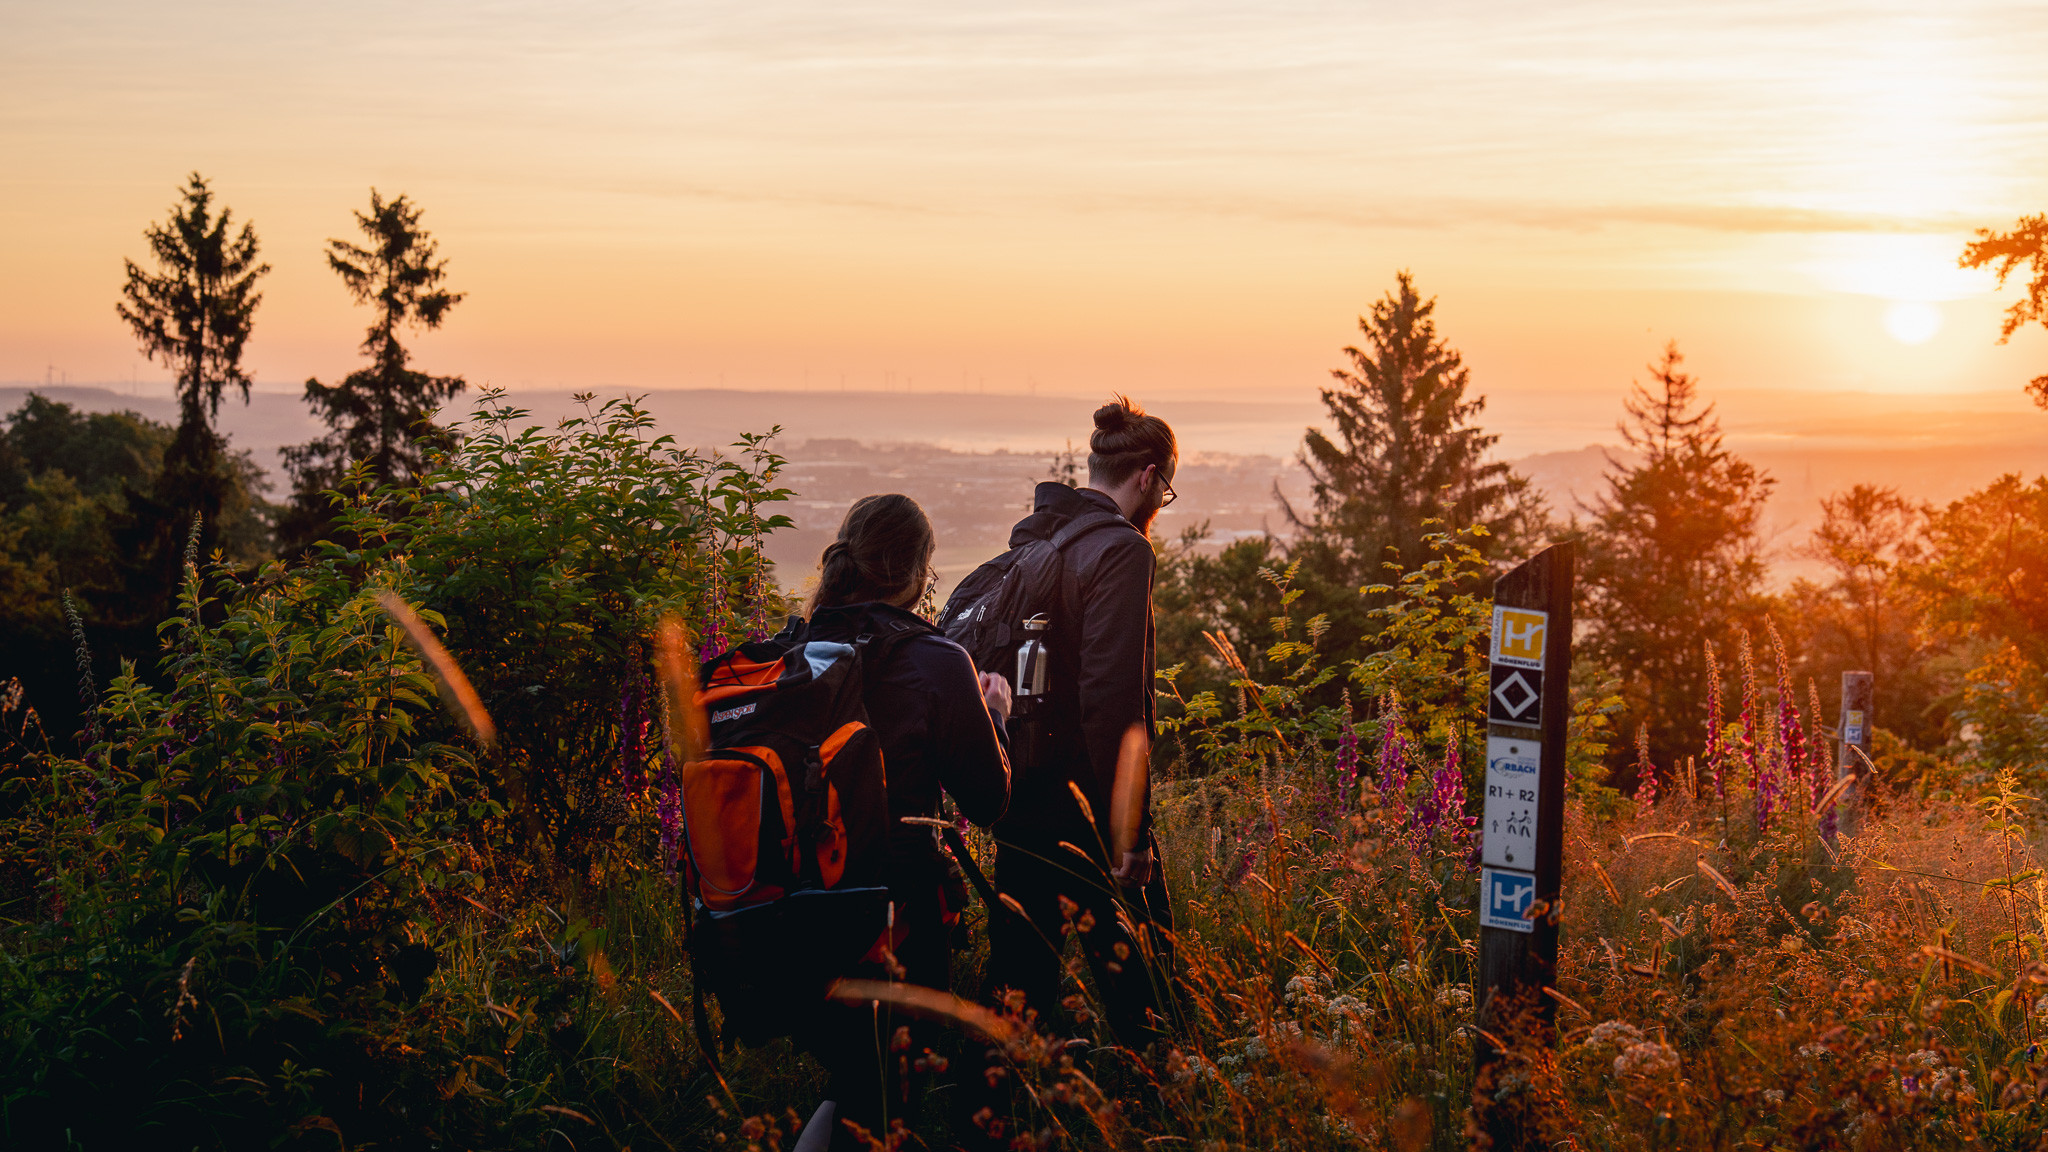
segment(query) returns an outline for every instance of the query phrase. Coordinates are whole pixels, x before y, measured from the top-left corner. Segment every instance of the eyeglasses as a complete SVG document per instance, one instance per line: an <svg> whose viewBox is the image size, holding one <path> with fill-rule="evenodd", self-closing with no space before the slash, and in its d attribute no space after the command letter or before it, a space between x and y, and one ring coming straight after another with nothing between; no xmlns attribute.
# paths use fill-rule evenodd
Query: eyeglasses
<svg viewBox="0 0 2048 1152"><path fill-rule="evenodd" d="M1168 480L1162 474L1160 478L1164 491L1163 498L1160 505L1162 509L1172 504L1177 498L1177 494Z"/></svg>

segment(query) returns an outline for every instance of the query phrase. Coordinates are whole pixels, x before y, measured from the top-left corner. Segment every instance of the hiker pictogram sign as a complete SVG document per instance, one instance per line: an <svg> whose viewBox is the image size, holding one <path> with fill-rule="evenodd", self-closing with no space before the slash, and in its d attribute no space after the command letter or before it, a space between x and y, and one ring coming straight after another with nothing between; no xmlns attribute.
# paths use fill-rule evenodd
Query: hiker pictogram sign
<svg viewBox="0 0 2048 1152"><path fill-rule="evenodd" d="M1534 872L1535 863L1541 756L1541 744L1535 739L1492 737L1488 740L1482 832L1483 864Z"/></svg>

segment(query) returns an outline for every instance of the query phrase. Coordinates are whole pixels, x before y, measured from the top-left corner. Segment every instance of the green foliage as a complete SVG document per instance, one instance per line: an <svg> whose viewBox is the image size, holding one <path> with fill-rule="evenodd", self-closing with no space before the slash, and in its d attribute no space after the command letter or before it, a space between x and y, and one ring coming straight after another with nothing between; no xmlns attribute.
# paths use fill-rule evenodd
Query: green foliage
<svg viewBox="0 0 2048 1152"><path fill-rule="evenodd" d="M543 431L489 394L470 433L418 486L351 489L338 511L349 545L327 543L296 567L273 563L245 582L227 565L189 566L179 614L164 626L166 687L120 675L98 710L99 736L83 758L17 754L5 773L0 865L9 907L0 978L0 1136L12 1146L180 1141L180 1146L539 1146L564 1125L623 1127L620 1142L654 1141L648 1112L685 1126L702 1119L673 1089L694 1074L695 1055L654 992L678 998L680 898L666 878L646 772L657 739L622 740L622 698L647 677L641 639L657 614L676 610L713 643L760 628L769 584L758 536L784 522L763 512L779 462L762 436L744 439L738 460L701 456L649 435L646 413L620 400ZM434 680L375 604L386 588L421 606L498 718L499 745L484 756L440 713Z"/></svg>
<svg viewBox="0 0 2048 1152"><path fill-rule="evenodd" d="M1932 514L1926 528L1925 556L1909 572L1928 602L1932 624L1960 633L2012 644L2026 661L2038 668L2048 666L2048 476L2028 483L2010 474Z"/></svg>
<svg viewBox="0 0 2048 1152"><path fill-rule="evenodd" d="M1491 571L1480 548L1491 535L1482 524L1449 531L1439 521L1422 538L1428 559L1400 575L1394 583L1368 586L1365 594L1386 597L1386 602L1371 610L1376 637L1368 652L1351 663L1350 678L1372 698L1392 693L1401 701L1403 732L1409 739L1441 743L1454 728L1466 734L1468 762L1483 762L1484 732L1474 718L1485 716L1488 669L1484 640L1491 628L1491 599L1473 591Z"/></svg>
<svg viewBox="0 0 2048 1152"><path fill-rule="evenodd" d="M1691 742L1687 729L1707 698L1702 642L1710 641L1724 653L1736 624L1758 610L1765 572L1757 525L1773 481L1725 448L1711 404L1699 408L1696 381L1678 369L1683 361L1674 343L1652 369L1654 385L1634 384L1622 430L1626 443L1642 458L1635 464L1616 463L1595 509L1581 581L1587 620L1582 652L1622 677L1626 732L1648 723L1652 760L1671 764Z"/></svg>
<svg viewBox="0 0 2048 1152"><path fill-rule="evenodd" d="M1952 749L1987 773L2012 763L2035 785L2048 770L2048 645L2048 596L2042 593L2048 577L2048 477L2029 483L2009 474L1929 515L1921 553L1905 571L1920 599L1923 627L1952 642L1969 659L1954 706L1958 747Z"/></svg>
<svg viewBox="0 0 2048 1152"><path fill-rule="evenodd" d="M1982 774L2007 769L2020 773L2031 788L2048 788L2048 677L2013 645L2005 644L1994 651L1967 676L1957 716L1966 726L1963 759Z"/></svg>
<svg viewBox="0 0 2048 1152"><path fill-rule="evenodd" d="M1589 811L1604 819L1615 815L1621 796L1619 791L1607 783L1610 776L1608 759L1615 742L1612 719L1624 707L1624 700L1616 690L1620 679L1600 675L1594 665L1575 663L1566 744L1566 790L1569 797L1585 805Z"/></svg>
<svg viewBox="0 0 2048 1152"><path fill-rule="evenodd" d="M98 718L105 736L79 760L40 758L18 764L4 784L22 814L6 826L9 859L35 886L18 894L5 995L9 1135L28 1146L68 1130L88 1146L136 1131L187 1132L200 1144L235 1144L245 1123L281 1136L314 1116L349 1116L361 1107L343 1099L421 1074L403 1059L382 1060L352 1032L394 1030L432 968L433 901L480 885L450 834L502 817L477 775L474 755L447 740L429 677L362 589L343 591L332 570L270 571L261 590L246 594L225 568L213 570L213 599L190 570L181 615L165 624L172 687L161 692L129 674L114 681ZM119 1100L104 1099L110 1083L125 1086Z"/></svg>
<svg viewBox="0 0 2048 1152"><path fill-rule="evenodd" d="M1326 686L1341 682L1356 687L1367 700L1399 702L1392 711L1393 735L1408 747L1442 747L1456 736L1463 765L1484 764L1484 703L1488 675L1483 640L1490 626L1490 602L1466 590L1489 569L1475 544L1487 531L1476 526L1426 535L1430 558L1392 584L1363 590L1386 600L1371 611L1377 645L1335 662L1327 650L1328 618L1320 614L1303 616L1304 591L1296 586L1299 561L1284 569L1262 568L1259 573L1276 598L1277 612L1266 621L1267 645L1257 666L1240 654L1236 642L1221 635L1214 651L1231 676L1221 688L1187 691L1182 688L1183 664L1161 670L1162 695L1178 706L1161 720L1162 731L1180 736L1195 751L1195 766L1204 771L1238 771L1255 765L1321 757L1352 723L1349 690L1334 704L1321 703Z"/></svg>
<svg viewBox="0 0 2048 1152"><path fill-rule="evenodd" d="M1175 681L1185 696L1224 690L1232 676L1205 634L1217 634L1239 653L1254 676L1272 675L1263 652L1274 616L1280 613L1279 593L1263 573L1284 567L1284 549L1269 536L1238 540L1210 556L1205 550L1209 535L1207 523L1186 529L1175 542L1154 540L1155 562L1153 593L1156 624L1156 662L1162 667L1179 667Z"/></svg>
<svg viewBox="0 0 2048 1152"><path fill-rule="evenodd" d="M1228 715L1217 690L1202 690L1189 697L1182 694L1177 683L1184 667L1175 664L1158 673L1166 688L1161 692L1179 704L1179 715L1162 717L1159 727L1168 734L1185 734L1199 758L1198 765L1208 771L1226 771L1257 765L1269 759L1291 760L1335 737L1344 719L1339 709L1309 705L1311 694L1337 677L1337 669L1325 666L1319 649L1328 621L1320 615L1297 621L1292 611L1304 593L1293 587L1296 567L1284 570L1262 569L1259 574L1277 594L1279 613L1267 621L1274 642L1264 651L1264 662L1272 678L1265 682L1256 677L1232 642L1219 636L1213 649L1230 677L1221 692L1235 694L1235 715Z"/></svg>
<svg viewBox="0 0 2048 1152"><path fill-rule="evenodd" d="M448 619L447 644L499 726L506 779L523 784L534 825L546 838L545 850L571 866L613 836L619 811L606 794L618 769L633 774L641 765L617 765L620 699L646 676L645 640L662 614L679 613L707 644L722 647L765 632L778 603L761 537L790 521L762 510L789 494L772 483L783 463L763 436L746 436L737 459L702 455L651 433L652 419L632 401L578 398L585 412L544 431L494 389L481 395L457 445L417 486L388 487L344 500L336 519L353 548L329 541L318 548L328 563L400 567L420 601Z"/></svg>
<svg viewBox="0 0 2048 1152"><path fill-rule="evenodd" d="M77 728L80 707L71 668L76 654L60 602L68 590L93 644L93 668L100 681L113 677L125 657L154 674L157 647L153 606L167 601L150 583L157 574L151 556L136 547L137 536L154 530L152 497L173 430L130 412L89 414L32 393L0 429L0 682L17 677L51 735L64 748ZM233 453L219 462L228 472L219 542L230 561L247 566L262 558L264 530L259 473L247 453Z"/></svg>

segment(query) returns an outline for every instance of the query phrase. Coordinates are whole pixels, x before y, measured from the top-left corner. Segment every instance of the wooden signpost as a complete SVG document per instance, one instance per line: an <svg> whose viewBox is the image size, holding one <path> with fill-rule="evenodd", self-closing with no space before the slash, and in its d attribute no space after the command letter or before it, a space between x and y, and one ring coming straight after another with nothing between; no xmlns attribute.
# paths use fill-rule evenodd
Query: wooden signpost
<svg viewBox="0 0 2048 1152"><path fill-rule="evenodd" d="M1555 1005L1541 990L1554 984L1558 945L1557 919L1543 910L1556 908L1560 889L1575 559L1573 543L1555 544L1496 580L1490 655L1485 795L1482 821L1478 999L1480 1028L1499 1037L1508 1002L1531 1003L1547 1022ZM1488 1064L1497 1054L1484 1038L1478 1043L1476 1065Z"/></svg>
<svg viewBox="0 0 2048 1152"><path fill-rule="evenodd" d="M1844 790L1835 807L1840 830L1853 836L1859 831L1865 781L1861 778L1868 775L1872 741L1872 713L1874 675L1866 671L1845 671L1842 675L1837 777L1854 775L1860 779Z"/></svg>

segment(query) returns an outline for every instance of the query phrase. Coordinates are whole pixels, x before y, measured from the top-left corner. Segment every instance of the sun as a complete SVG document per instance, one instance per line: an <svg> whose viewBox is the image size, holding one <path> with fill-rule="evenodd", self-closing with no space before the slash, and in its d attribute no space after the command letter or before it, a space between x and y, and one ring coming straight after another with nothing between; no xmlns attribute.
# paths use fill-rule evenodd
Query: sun
<svg viewBox="0 0 2048 1152"><path fill-rule="evenodd" d="M1931 302L1914 300L1892 302L1884 316L1884 325L1888 333L1898 342L1908 345L1923 345L1940 331L1943 319L1940 308Z"/></svg>

